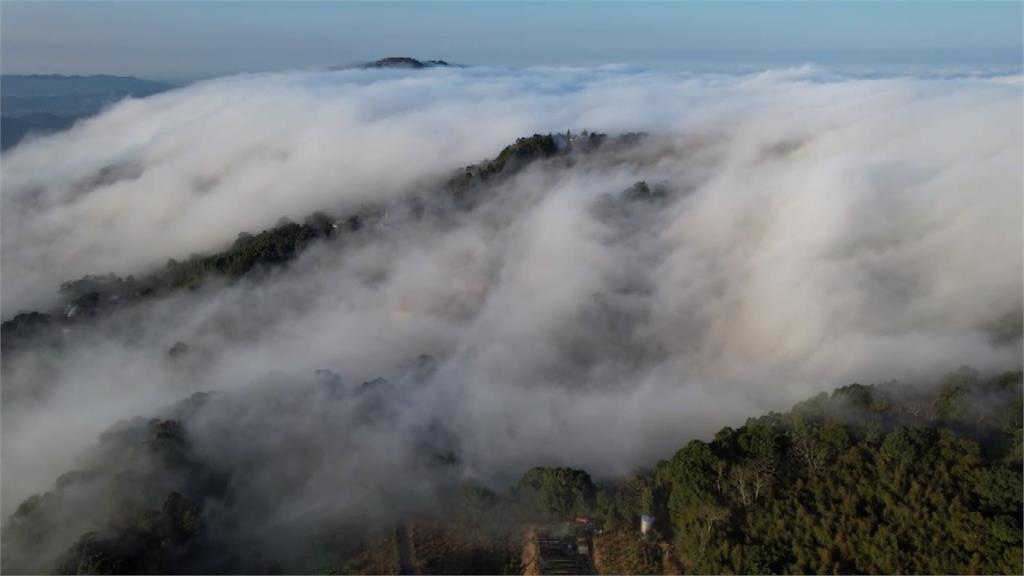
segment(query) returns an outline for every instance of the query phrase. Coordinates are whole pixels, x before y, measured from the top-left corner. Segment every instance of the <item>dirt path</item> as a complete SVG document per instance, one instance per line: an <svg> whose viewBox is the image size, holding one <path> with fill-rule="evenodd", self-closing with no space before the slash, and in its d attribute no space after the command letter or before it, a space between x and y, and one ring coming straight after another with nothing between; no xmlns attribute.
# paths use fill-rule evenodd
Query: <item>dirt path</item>
<svg viewBox="0 0 1024 576"><path fill-rule="evenodd" d="M681 563L676 556L671 546L665 542L658 543L662 553L662 560L663 572L666 576L673 575L683 575L685 572Z"/></svg>
<svg viewBox="0 0 1024 576"><path fill-rule="evenodd" d="M406 575L416 575L416 570L415 563L412 557L408 528L405 524L399 524L395 530L397 549L398 547L399 574Z"/></svg>
<svg viewBox="0 0 1024 576"><path fill-rule="evenodd" d="M569 574L586 574L591 572L589 560L577 554L575 540L569 535L556 535L544 528L532 527L526 530L522 555L523 574L527 576L537 576L544 574L564 575Z"/></svg>
<svg viewBox="0 0 1024 576"><path fill-rule="evenodd" d="M539 542L537 532L535 528L530 528L525 531L522 555L523 576L540 576L542 573Z"/></svg>

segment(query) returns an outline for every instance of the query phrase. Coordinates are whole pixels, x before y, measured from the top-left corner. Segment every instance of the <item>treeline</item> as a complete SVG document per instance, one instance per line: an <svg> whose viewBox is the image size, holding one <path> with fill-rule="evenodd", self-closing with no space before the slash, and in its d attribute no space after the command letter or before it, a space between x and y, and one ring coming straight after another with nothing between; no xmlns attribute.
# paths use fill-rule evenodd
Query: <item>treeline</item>
<svg viewBox="0 0 1024 576"><path fill-rule="evenodd" d="M520 568L515 553L525 526L587 518L596 552L606 570L653 572L683 569L696 573L1020 573L1022 568L1022 373L986 378L962 370L935 386L851 385L795 406L791 411L754 418L739 428L722 428L711 441L694 440L649 470L618 481L596 483L585 470L533 467L505 491L467 484L452 495L458 501L441 504L442 517L407 517L400 535L425 555L417 561L449 573L514 572ZM220 571L266 572L285 569L271 553L225 548L226 534L211 539L206 516L222 509L246 474L199 458L188 434L190 414L216 396L199 394L178 405L166 420L132 420L103 435L100 445L110 466L73 472L62 477L53 491L27 499L4 525L4 571L47 570L69 573ZM368 566L398 570L395 531L354 523L338 542L324 534L324 550L305 569L352 572ZM53 567L33 565L54 535L91 507L77 495L111 485L110 527L79 534ZM399 384L380 380L348 388L330 374L317 381L334 401L360 403L369 419L387 417L369 409L384 391ZM462 460L455 443L421 438L419 451L431 470L457 469ZM656 517L652 533L640 535L640 515Z"/></svg>
<svg viewBox="0 0 1024 576"><path fill-rule="evenodd" d="M107 574L188 572L194 567L193 556L205 550L206 540L202 506L226 495L229 477L215 473L196 454L183 423L177 420L138 419L115 426L100 437L99 447L116 465L75 470L60 476L53 490L27 498L5 522L3 533L3 573ZM68 530L82 530L69 548L48 565L44 559L53 556L54 541L65 539ZM99 515L99 510L113 510L107 521L117 528L99 531L87 528L99 524L89 515Z"/></svg>
<svg viewBox="0 0 1024 576"><path fill-rule="evenodd" d="M37 337L45 337L48 329L89 320L148 298L164 295L183 289L194 289L215 278L231 282L252 273L268 270L288 263L314 241L332 236L340 228L344 230L358 229L362 221L358 215L341 222L322 212L316 212L300 224L283 220L274 227L256 234L241 233L229 248L207 255L194 254L184 261L170 260L160 269L141 277L130 276L122 277L114 274L90 275L62 284L58 291L64 304L49 312L22 312L1 325L4 349L29 343L38 343Z"/></svg>
<svg viewBox="0 0 1024 576"><path fill-rule="evenodd" d="M59 289L61 304L54 310L21 312L0 325L0 340L7 351L28 344L45 344L60 341L61 333L56 328L93 319L148 298L169 294L177 290L194 289L214 279L232 282L246 276L286 265L316 241L357 231L381 218L384 212L380 207L367 207L342 217L316 211L300 224L283 219L274 227L255 234L241 232L231 246L223 250L207 254L194 254L183 260L171 259L161 268L140 277L109 274L90 275L62 284ZM436 192L444 205L470 211L479 201L484 189L510 177L530 163L575 152L584 153L592 152L610 140L603 134L585 132L570 141L569 135L536 134L523 138L504 148L495 158L467 167L444 183ZM415 196L409 199L407 208L411 214L421 216L431 199ZM630 133L610 139L620 145L632 145L641 135Z"/></svg>
<svg viewBox="0 0 1024 576"><path fill-rule="evenodd" d="M529 503L550 519L592 513L608 531L638 532L640 514L657 517L655 532L647 540L667 542L688 571L700 573L1022 573L1022 413L1020 372L985 380L966 370L950 377L935 390L890 384L878 386L851 385L801 404L786 414L773 413L747 422L742 428L722 428L711 442L694 440L650 471L615 484L596 486L582 470L536 469L526 473L521 484L534 494ZM637 547L635 553L649 556L651 548Z"/></svg>
<svg viewBox="0 0 1024 576"><path fill-rule="evenodd" d="M511 488L499 493L476 485L464 488L456 523L485 531L489 520L522 525L588 518L599 566L617 573L687 572L700 573L1022 573L1022 512L1024 477L1022 473L1022 375L1019 371L985 379L965 368L929 386L853 384L794 406L792 410L751 419L741 428L722 428L711 441L694 440L649 470L615 482L596 482L586 471L561 467L539 467L528 470ZM655 516L655 530L645 536L640 533L640 516Z"/></svg>
<svg viewBox="0 0 1024 576"><path fill-rule="evenodd" d="M527 166L537 161L561 158L569 162L579 154L588 154L607 146L632 146L644 136L639 133L625 133L611 138L607 134L584 131L574 137L570 132L563 134L535 134L529 137L518 138L516 142L504 148L495 158L465 167L456 175L449 179L445 187L448 193L457 206L463 209L470 209L479 203L484 190L509 178Z"/></svg>
<svg viewBox="0 0 1024 576"><path fill-rule="evenodd" d="M494 179L502 175L506 176L533 161L552 157L559 152L559 148L554 137L550 134L545 135L535 134L530 137L520 138L514 143L504 148L495 159L468 166L459 174L451 178L448 182L447 187L452 193L457 202L463 202L467 200L466 193L473 187Z"/></svg>

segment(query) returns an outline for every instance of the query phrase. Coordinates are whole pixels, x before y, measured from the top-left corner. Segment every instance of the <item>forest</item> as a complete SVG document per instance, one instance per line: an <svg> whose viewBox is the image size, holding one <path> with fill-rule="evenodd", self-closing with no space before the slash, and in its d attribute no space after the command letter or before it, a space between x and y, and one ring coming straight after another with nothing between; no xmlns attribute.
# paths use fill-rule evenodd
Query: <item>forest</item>
<svg viewBox="0 0 1024 576"><path fill-rule="evenodd" d="M207 252L188 255L136 275L94 274L63 282L51 309L21 312L2 324L4 378L4 400L33 407L54 392L59 377L76 384L110 345L146 354L138 388L152 378L176 393L173 404L116 422L50 487L22 501L3 522L3 572L107 573L534 573L542 543L567 542L576 571L603 573L1022 573L1022 373L964 370L908 382L854 383L709 434L691 434L625 475L584 469L553 458L536 458L490 476L478 460L491 446L471 448L474 429L451 422L475 408L465 401L479 381L449 383L443 364L411 345L399 349L410 358L397 372L342 377L342 365L295 374L280 358L270 358L268 374L253 381L248 372L227 373L245 384L218 390L220 373L210 369L218 329L239 342L239 364L258 363L243 344L277 312L286 318L302 307L318 248L341 256L334 283L378 295L383 274L374 266L353 284L340 284L353 262L343 257L368 246L416 242L428 232L453 231L471 215L484 227L510 222L495 208L530 192L509 184L537 165L560 177L602 152L592 165L633 165L643 134L566 133L520 137L494 157L449 173L394 203L315 212L297 222L286 219ZM559 332L550 340L568 360L551 373L552 395L568 373L583 387L588 369L607 366L604 352L632 366L652 362L673 337L647 349L629 340L651 319L634 304L654 289L639 277L614 278L608 291L585 302L593 309L565 321L586 334L580 341ZM581 207L612 244L659 246L644 234L660 214L688 199L685 187L633 172ZM397 294L371 322L338 323L337 331L287 330L278 342L289 351L352 338L369 359L388 342L374 328L417 323L405 299L452 286L430 320L460 316L491 271L485 269L476 282L453 275ZM188 329L140 344L140 317L161 333L168 316L159 305L184 294L209 297L176 300L178 314L206 306L240 286L241 306L187 323ZM263 288L295 275L304 281L285 298L260 300ZM656 398L684 427L695 406ZM530 426L528 415L500 423L517 442ZM66 373L56 373L52 360L76 351ZM412 257L389 271L400 278L404 266L423 271ZM545 392L533 410L556 412ZM625 252L624 270L648 253ZM562 456L600 443L586 437ZM390 253L371 251L366 259L376 265ZM417 229L421 236L395 234L398 226ZM653 528L642 533L640 517L653 518ZM575 387L573 403L592 390ZM784 389L786 382L767 381L765 388Z"/></svg>
<svg viewBox="0 0 1024 576"><path fill-rule="evenodd" d="M60 328L85 324L136 304L184 290L194 290L213 282L237 282L242 278L258 283L260 275L282 268L317 241L331 240L339 244L363 229L378 225L386 212L382 206L366 205L340 216L318 211L306 216L300 225L283 216L274 227L256 233L240 232L232 244L216 252L190 255L180 260L172 258L163 266L138 277L131 275L123 277L113 273L93 274L61 283L58 292L60 304L48 311L21 311L2 323L0 344L7 350L39 344L59 344L64 336ZM609 139L606 134L584 132L570 142L570 135L537 134L520 138L503 148L496 158L463 168L443 182L428 199L416 194L404 202L403 209L422 219L429 201L435 211L453 208L469 212L487 196L494 187L534 162L559 157L568 162L576 155L593 152L602 146L630 146L641 138L642 134L628 133ZM647 183L640 182L623 193L626 199L638 199L637 190L647 190Z"/></svg>
<svg viewBox="0 0 1024 576"><path fill-rule="evenodd" d="M584 517L597 528L590 536L604 572L620 573L752 573L1021 573L1022 376L1020 372L985 378L965 368L929 386L852 384L796 405L790 411L753 418L738 428L723 428L709 440L693 440L667 458L625 479L595 479L582 469L538 467L525 471L518 482L500 489L465 483L449 494L450 513L413 515L400 521L397 535L387 528L319 528L319 554L298 568L322 573L399 572L397 539L411 539L421 573L517 573L523 568L518 555L524 529ZM139 419L116 426L100 439L104 448L121 455L111 468L78 470L62 476L52 490L24 501L4 527L5 543L17 542L16 551L45 546L63 507L76 506L76 489L111 477L119 509L106 526L82 534L50 569L59 573L174 573L212 570L266 572L297 568L265 549L256 553L210 528L210 516L231 498L243 471L202 459L189 443L190 420L198 407L217 398L200 394L175 408L176 419ZM423 457L439 468L459 466L458 457L424 444ZM386 383L378 381L341 394L350 402ZM29 560L4 554L5 571L21 571ZM656 517L655 530L642 535L637 527L642 514ZM339 382L324 380L320 385L335 388Z"/></svg>

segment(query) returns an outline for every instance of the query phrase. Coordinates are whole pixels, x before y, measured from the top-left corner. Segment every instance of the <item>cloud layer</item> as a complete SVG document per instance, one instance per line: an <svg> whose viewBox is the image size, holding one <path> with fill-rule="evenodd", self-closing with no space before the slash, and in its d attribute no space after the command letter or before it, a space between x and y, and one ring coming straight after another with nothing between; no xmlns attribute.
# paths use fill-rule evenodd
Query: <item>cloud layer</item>
<svg viewBox="0 0 1024 576"><path fill-rule="evenodd" d="M255 231L323 208L337 214L438 188L452 170L491 156L518 136L564 129L651 133L636 146L608 149L568 162L538 162L506 182L475 210L417 219L395 207L381 224L344 242L316 245L281 275L165 297L113 317L58 354L43 350L5 359L3 421L3 503L5 516L24 497L45 488L113 421L152 412L197 390L242 390L266 379L309 382L315 369L332 369L350 384L404 373L420 353L439 361L423 388L382 393L390 425L352 428L337 423L300 429L308 441L325 447L334 464L305 463L298 503L314 510L329 491L351 491L412 464L403 446L437 421L457 442L463 477L499 484L535 464L572 465L612 477L665 456L687 439L852 381L923 380L966 364L985 371L1020 368L1022 295L1021 78L843 78L813 67L751 75L678 75L618 68L572 69L306 72L230 77L119 105L63 134L27 142L3 157L3 316L52 304L58 283L89 273L139 274L189 253L223 248L241 231ZM287 415L258 404L242 419L230 407L203 415L194 430L218 459L237 452L200 423L231 422L260 446L324 406L296 401ZM641 179L665 193L653 200L628 200L622 192ZM178 340L203 353L185 363L168 361L166 350ZM351 406L318 420L358 418ZM251 489L267 493L282 480L272 476Z"/></svg>

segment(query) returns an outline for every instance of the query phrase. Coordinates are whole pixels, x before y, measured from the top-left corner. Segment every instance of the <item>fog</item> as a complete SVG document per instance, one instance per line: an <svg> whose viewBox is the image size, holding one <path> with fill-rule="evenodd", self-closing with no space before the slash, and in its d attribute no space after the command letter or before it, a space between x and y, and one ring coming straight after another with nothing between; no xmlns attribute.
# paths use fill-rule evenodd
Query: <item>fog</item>
<svg viewBox="0 0 1024 576"><path fill-rule="evenodd" d="M81 464L101 433L122 419L157 415L196 391L221 391L188 417L190 435L202 456L234 470L274 462L239 486L238 506L259 526L422 506L452 478L500 487L534 464L582 467L599 477L617 477L668 456L687 440L854 381L923 382L966 364L985 373L1022 367L1022 115L1020 77L849 78L810 66L748 75L680 75L623 68L301 72L229 77L118 105L64 133L25 142L2 157L2 317L57 305L59 283L90 273L144 274L171 259L224 248L242 231L255 232L322 209L340 217L369 205L388 207L383 220L342 241L316 244L278 274L149 300L100 321L62 350L28 350L4 359L2 502L5 518L25 497L50 488L58 475ZM649 133L636 144L532 164L499 184L471 211L455 210L434 193L458 168L493 156L518 136L568 130ZM419 459L420 441L457 455L458 466L434 474ZM339 374L345 393L326 399L320 396L318 369ZM664 194L650 201L627 201L622 193L641 179ZM413 217L401 201L415 193L433 203L427 217ZM183 360L169 360L166 350L181 340L193 351ZM379 376L391 381L357 394L359 384ZM415 368L420 354L437 360L429 371Z"/></svg>

